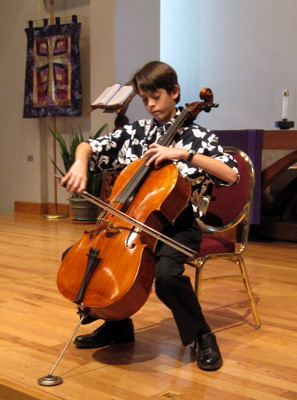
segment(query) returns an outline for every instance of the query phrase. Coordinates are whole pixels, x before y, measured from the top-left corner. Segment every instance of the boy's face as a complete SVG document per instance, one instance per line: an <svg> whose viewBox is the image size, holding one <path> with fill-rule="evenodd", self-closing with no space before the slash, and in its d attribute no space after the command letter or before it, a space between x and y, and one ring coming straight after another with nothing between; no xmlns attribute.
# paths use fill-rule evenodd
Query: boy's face
<svg viewBox="0 0 297 400"><path fill-rule="evenodd" d="M150 113L153 118L159 122L162 126L173 118L176 112L175 105L175 99L177 99L179 95L179 88L177 85L172 93L167 93L166 89L158 89L155 91L144 91L141 89L139 89L139 94L147 111Z"/></svg>

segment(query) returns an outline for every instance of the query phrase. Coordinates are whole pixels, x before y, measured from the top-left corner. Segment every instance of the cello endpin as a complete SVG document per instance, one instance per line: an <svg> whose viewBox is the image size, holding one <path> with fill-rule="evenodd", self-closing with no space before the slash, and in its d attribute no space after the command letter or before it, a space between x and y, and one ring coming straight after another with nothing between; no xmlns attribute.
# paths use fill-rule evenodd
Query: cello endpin
<svg viewBox="0 0 297 400"><path fill-rule="evenodd" d="M50 375L47 375L38 379L38 384L44 386L55 386L60 384L64 381L63 380L62 378L58 376L54 376L49 374Z"/></svg>

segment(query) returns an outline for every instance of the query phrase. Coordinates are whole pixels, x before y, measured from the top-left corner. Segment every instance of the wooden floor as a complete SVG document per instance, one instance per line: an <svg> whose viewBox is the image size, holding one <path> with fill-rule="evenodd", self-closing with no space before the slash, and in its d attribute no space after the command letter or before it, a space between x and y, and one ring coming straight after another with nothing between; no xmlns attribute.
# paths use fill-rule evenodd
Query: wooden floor
<svg viewBox="0 0 297 400"><path fill-rule="evenodd" d="M207 320L216 333L224 359L224 366L217 372L204 372L197 368L195 358L190 349L182 346L171 314L153 293L146 304L133 318L137 341L132 345L116 345L101 349L79 350L71 343L53 374L63 377L62 385L49 387L41 386L36 381L41 377L49 374L78 322L74 305L62 297L56 286L56 277L62 251L79 239L85 229L90 229L90 225L77 225L66 219L49 221L41 216L22 214L0 214L0 255L1 315L0 352L1 379L0 400L64 399L69 400L133 400L150 399L154 400L179 399L185 400L214 399L238 400L251 399L263 400L286 399L297 399L297 244L293 242L250 242L245 256L262 323L261 329L254 329L243 285L237 281L227 281L203 284L201 301ZM204 273L228 268L226 263L209 265ZM99 325L93 324L79 328L78 334L88 333ZM193 271L189 266L188 274L193 275Z"/></svg>

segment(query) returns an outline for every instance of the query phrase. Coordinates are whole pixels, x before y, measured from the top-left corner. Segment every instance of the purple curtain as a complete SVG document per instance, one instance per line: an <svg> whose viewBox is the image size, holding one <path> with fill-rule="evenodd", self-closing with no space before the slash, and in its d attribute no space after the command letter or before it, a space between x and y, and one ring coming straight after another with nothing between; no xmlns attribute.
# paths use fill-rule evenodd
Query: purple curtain
<svg viewBox="0 0 297 400"><path fill-rule="evenodd" d="M80 68L80 60L79 41L81 24L76 22L76 18L74 15L72 24L60 24L57 17L55 25L47 25L46 19L43 27L33 28L33 24L29 20L29 27L25 30L27 37L27 54L25 84L24 107L23 118L38 118L50 116L78 116L82 115L82 98Z"/></svg>

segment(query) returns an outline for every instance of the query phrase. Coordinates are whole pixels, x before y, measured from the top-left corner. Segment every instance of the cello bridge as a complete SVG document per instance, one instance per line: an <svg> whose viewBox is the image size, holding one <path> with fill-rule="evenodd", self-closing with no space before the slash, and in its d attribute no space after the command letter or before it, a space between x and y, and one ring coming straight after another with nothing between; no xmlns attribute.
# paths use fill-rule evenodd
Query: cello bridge
<svg viewBox="0 0 297 400"><path fill-rule="evenodd" d="M98 223L99 221L102 225L103 229L104 229L108 232L105 232L109 235L120 233L121 231L119 227L107 220L103 218L98 218Z"/></svg>

